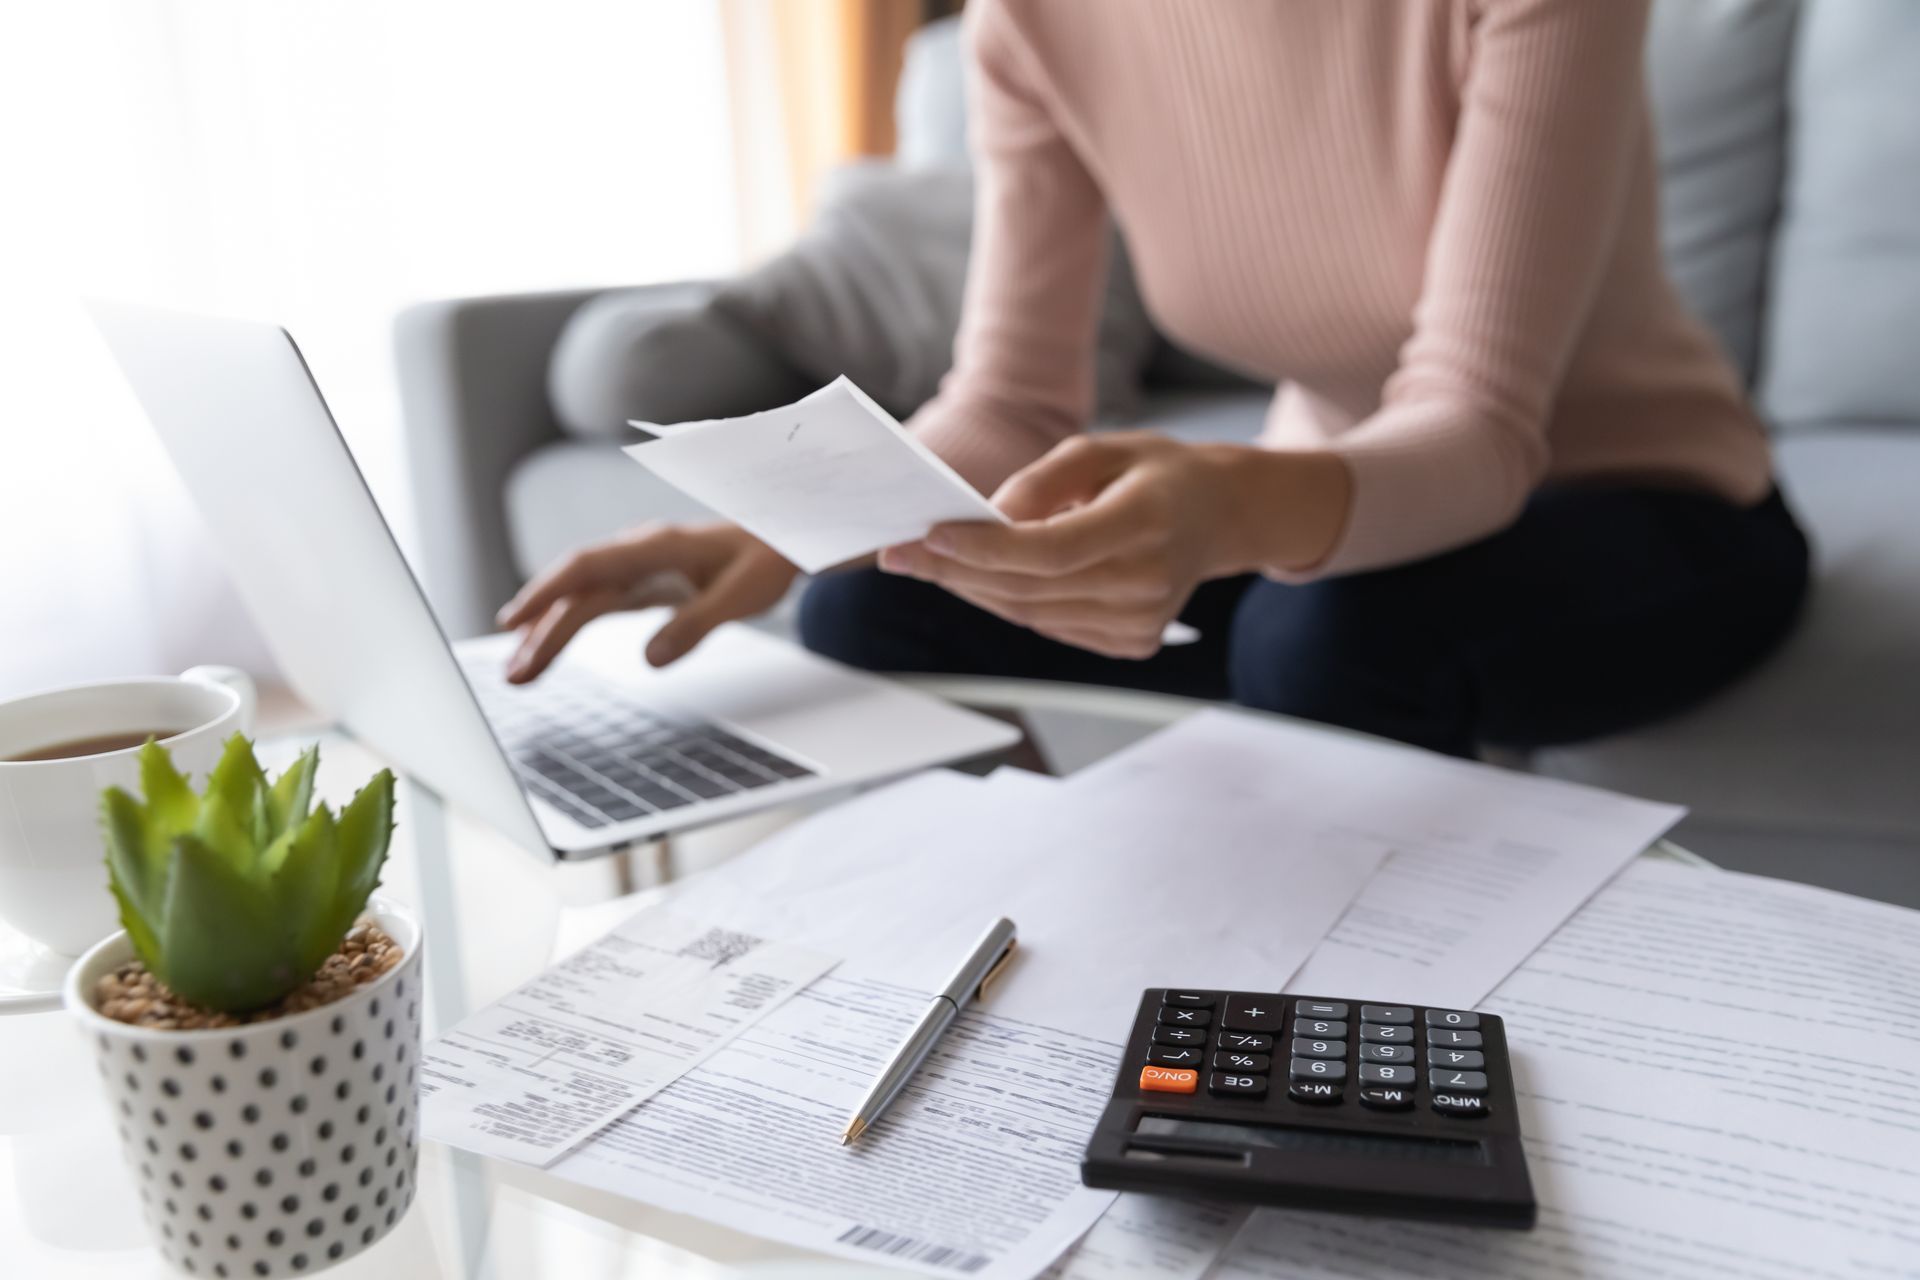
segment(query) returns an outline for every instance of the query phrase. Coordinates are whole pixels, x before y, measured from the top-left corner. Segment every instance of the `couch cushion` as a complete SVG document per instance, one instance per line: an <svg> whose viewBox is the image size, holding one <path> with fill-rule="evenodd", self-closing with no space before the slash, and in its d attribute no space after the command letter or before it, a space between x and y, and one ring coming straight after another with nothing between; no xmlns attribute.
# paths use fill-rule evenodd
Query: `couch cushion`
<svg viewBox="0 0 1920 1280"><path fill-rule="evenodd" d="M1861 422L1920 425L1920 363L1914 340L1920 329L1920 4L1910 0L1831 0L1804 8L1792 76L1788 171L1780 230L1775 245L1760 393L1764 410L1782 426Z"/></svg>
<svg viewBox="0 0 1920 1280"><path fill-rule="evenodd" d="M1920 502L1920 433L1868 428L1834 428L1796 433L1779 443L1777 459L1787 497L1813 538L1817 578L1807 616L1782 651L1745 681L1692 714L1618 739L1536 753L1534 767L1544 773L1689 805L1712 820L1920 835L1920 666Z"/></svg>
<svg viewBox="0 0 1920 1280"><path fill-rule="evenodd" d="M1769 241L1777 214L1783 166L1787 75L1798 0L1665 0L1653 9L1645 67L1655 122L1660 167L1662 239L1670 275L1693 309L1714 330L1747 383L1755 374Z"/></svg>
<svg viewBox="0 0 1920 1280"><path fill-rule="evenodd" d="M712 512L625 457L614 444L565 442L545 446L526 456L510 474L504 497L514 562L522 576L530 576L569 550L652 520L678 521L714 518Z"/></svg>

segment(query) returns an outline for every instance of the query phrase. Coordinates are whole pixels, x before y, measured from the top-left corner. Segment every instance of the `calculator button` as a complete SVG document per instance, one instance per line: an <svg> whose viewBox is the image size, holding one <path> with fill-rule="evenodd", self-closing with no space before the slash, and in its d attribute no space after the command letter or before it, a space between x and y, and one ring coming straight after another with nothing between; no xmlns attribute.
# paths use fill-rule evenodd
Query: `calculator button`
<svg viewBox="0 0 1920 1280"><path fill-rule="evenodd" d="M1210 1076L1208 1086L1210 1092L1217 1095L1253 1098L1264 1097L1267 1091L1267 1076L1259 1075L1215 1072Z"/></svg>
<svg viewBox="0 0 1920 1280"><path fill-rule="evenodd" d="M1363 1061L1381 1063L1413 1063L1415 1051L1411 1044L1384 1044L1364 1043L1361 1047L1360 1057Z"/></svg>
<svg viewBox="0 0 1920 1280"><path fill-rule="evenodd" d="M1428 1054L1429 1067L1445 1067L1456 1070L1476 1070L1484 1068L1484 1055L1480 1050L1434 1049L1430 1048Z"/></svg>
<svg viewBox="0 0 1920 1280"><path fill-rule="evenodd" d="M1411 1043L1413 1036L1413 1027L1404 1025L1380 1025L1362 1024L1359 1035L1364 1043ZM1450 1033L1430 1033L1434 1034L1452 1034Z"/></svg>
<svg viewBox="0 0 1920 1280"><path fill-rule="evenodd" d="M1138 1086L1144 1091L1190 1094L1196 1091L1200 1072L1193 1069L1180 1069L1149 1065L1142 1068Z"/></svg>
<svg viewBox="0 0 1920 1280"><path fill-rule="evenodd" d="M1212 1014L1209 1010L1162 1005L1158 1014L1158 1023L1165 1025L1205 1027L1211 1023Z"/></svg>
<svg viewBox="0 0 1920 1280"><path fill-rule="evenodd" d="M1483 1040L1482 1033L1476 1030L1431 1029L1427 1030L1427 1045L1436 1048L1449 1048L1476 1049L1482 1047Z"/></svg>
<svg viewBox="0 0 1920 1280"><path fill-rule="evenodd" d="M1361 1019L1363 1023L1402 1025L1412 1025L1414 1018L1413 1008L1401 1006L1361 1005Z"/></svg>
<svg viewBox="0 0 1920 1280"><path fill-rule="evenodd" d="M1269 1055L1234 1051L1220 1051L1213 1055L1212 1066L1217 1070L1245 1073L1263 1073L1269 1070L1271 1061Z"/></svg>
<svg viewBox="0 0 1920 1280"><path fill-rule="evenodd" d="M1289 1075L1292 1080L1322 1080L1330 1082L1337 1082L1345 1080L1347 1068L1345 1062L1325 1059L1293 1058L1289 1066Z"/></svg>
<svg viewBox="0 0 1920 1280"><path fill-rule="evenodd" d="M1347 1036L1347 1025L1346 1021L1303 1018L1296 1018L1293 1023L1293 1035L1302 1037L1322 1039L1342 1039Z"/></svg>
<svg viewBox="0 0 1920 1280"><path fill-rule="evenodd" d="M1480 1015L1472 1012L1430 1009L1425 1012L1425 1025L1431 1028L1455 1028L1463 1030L1477 1029L1480 1024Z"/></svg>
<svg viewBox="0 0 1920 1280"><path fill-rule="evenodd" d="M1339 1085L1324 1081L1302 1081L1291 1083L1289 1090L1289 1096L1297 1101L1314 1105L1325 1105L1339 1102L1342 1097L1342 1089Z"/></svg>
<svg viewBox="0 0 1920 1280"><path fill-rule="evenodd" d="M1207 1037L1205 1030L1188 1027L1155 1026L1152 1033L1152 1043L1165 1045L1184 1046L1188 1045L1196 1047L1203 1046Z"/></svg>
<svg viewBox="0 0 1920 1280"><path fill-rule="evenodd" d="M1483 1095L1456 1093L1434 1093L1431 1103L1434 1112L1464 1118L1472 1118L1486 1115L1488 1108L1487 1100Z"/></svg>
<svg viewBox="0 0 1920 1280"><path fill-rule="evenodd" d="M1363 1063L1359 1069L1360 1080L1366 1084L1411 1086L1417 1078L1415 1070L1412 1066L1395 1064Z"/></svg>
<svg viewBox="0 0 1920 1280"><path fill-rule="evenodd" d="M1239 1032L1221 1031L1216 1040L1216 1047L1223 1049L1242 1050L1250 1052L1270 1052L1274 1045L1274 1037L1270 1035Z"/></svg>
<svg viewBox="0 0 1920 1280"><path fill-rule="evenodd" d="M1197 1047L1180 1048L1164 1046L1154 1046L1149 1049L1147 1057L1149 1063L1164 1066L1181 1066L1198 1068L1204 1060L1204 1051Z"/></svg>
<svg viewBox="0 0 1920 1280"><path fill-rule="evenodd" d="M1293 1057L1326 1058L1342 1058L1346 1056L1347 1044L1346 1040L1333 1040L1302 1038L1294 1038L1292 1042L1291 1050Z"/></svg>
<svg viewBox="0 0 1920 1280"><path fill-rule="evenodd" d="M1216 1003L1216 998L1213 993L1167 989L1163 995L1163 1002L1168 1005L1200 1009L1212 1009Z"/></svg>
<svg viewBox="0 0 1920 1280"><path fill-rule="evenodd" d="M1348 1007L1347 1003L1300 1000L1295 1003L1295 1015L1304 1018L1327 1019L1345 1019L1348 1015Z"/></svg>
<svg viewBox="0 0 1920 1280"><path fill-rule="evenodd" d="M1251 1032L1278 1032L1285 1024L1282 1001L1276 998L1235 995L1228 997L1221 1021L1221 1026L1231 1030Z"/></svg>
<svg viewBox="0 0 1920 1280"><path fill-rule="evenodd" d="M1410 1108L1414 1101L1414 1092L1408 1088L1375 1086L1362 1089L1358 1095L1363 1106L1378 1110L1402 1110Z"/></svg>
<svg viewBox="0 0 1920 1280"><path fill-rule="evenodd" d="M1488 1086L1488 1076L1482 1071L1429 1070L1429 1084L1433 1090L1466 1093L1484 1093Z"/></svg>

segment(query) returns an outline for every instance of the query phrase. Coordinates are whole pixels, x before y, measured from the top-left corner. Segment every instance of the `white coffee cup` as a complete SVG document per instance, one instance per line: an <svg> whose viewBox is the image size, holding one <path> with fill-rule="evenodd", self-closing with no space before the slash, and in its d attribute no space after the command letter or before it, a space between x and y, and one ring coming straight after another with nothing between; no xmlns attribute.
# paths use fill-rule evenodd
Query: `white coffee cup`
<svg viewBox="0 0 1920 1280"><path fill-rule="evenodd" d="M26 761L13 759L60 744L142 731L168 731L160 738L178 769L202 783L231 734L252 732L256 697L251 678L232 667L197 667L177 677L122 679L44 692L0 703L0 916L19 931L61 953L76 956L118 928L117 909L109 892L99 815L101 791L115 785L139 795L138 746L98 754Z"/></svg>

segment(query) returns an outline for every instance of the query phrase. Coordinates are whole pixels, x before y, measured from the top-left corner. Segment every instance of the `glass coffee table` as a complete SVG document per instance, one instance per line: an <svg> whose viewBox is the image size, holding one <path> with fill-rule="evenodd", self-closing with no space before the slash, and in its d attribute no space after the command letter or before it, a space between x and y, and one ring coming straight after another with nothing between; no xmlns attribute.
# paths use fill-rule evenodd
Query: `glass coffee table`
<svg viewBox="0 0 1920 1280"><path fill-rule="evenodd" d="M680 836L621 857L558 866L533 858L416 788L405 788L382 893L418 909L426 928L427 1036L502 995L666 893L668 883L725 860L820 805L772 811ZM762 1280L918 1274L807 1254L562 1181L539 1171L488 1160L430 1143L423 1143L416 1205L385 1240L326 1274L382 1280L512 1280L583 1275L658 1280L751 1277ZM137 1197L85 1047L63 1011L0 1015L0 1275L46 1280L173 1275L147 1241ZM1066 775L1211 704L1166 696L1038 682L921 676L911 683L965 705L1018 718L1029 734L1013 763ZM367 749L334 731L269 739L260 752L271 770L281 767L309 740L322 743L321 791L338 803L380 763ZM1710 865L1666 841L1646 855Z"/></svg>

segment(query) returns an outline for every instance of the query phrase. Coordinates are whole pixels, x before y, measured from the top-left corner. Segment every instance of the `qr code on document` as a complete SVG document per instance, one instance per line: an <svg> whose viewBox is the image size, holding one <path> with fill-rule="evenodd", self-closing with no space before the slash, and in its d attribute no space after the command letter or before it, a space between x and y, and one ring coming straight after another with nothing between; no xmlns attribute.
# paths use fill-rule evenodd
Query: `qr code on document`
<svg viewBox="0 0 1920 1280"><path fill-rule="evenodd" d="M743 957L760 944L762 940L753 936L716 927L710 929L681 948L677 954L711 962L716 969Z"/></svg>

